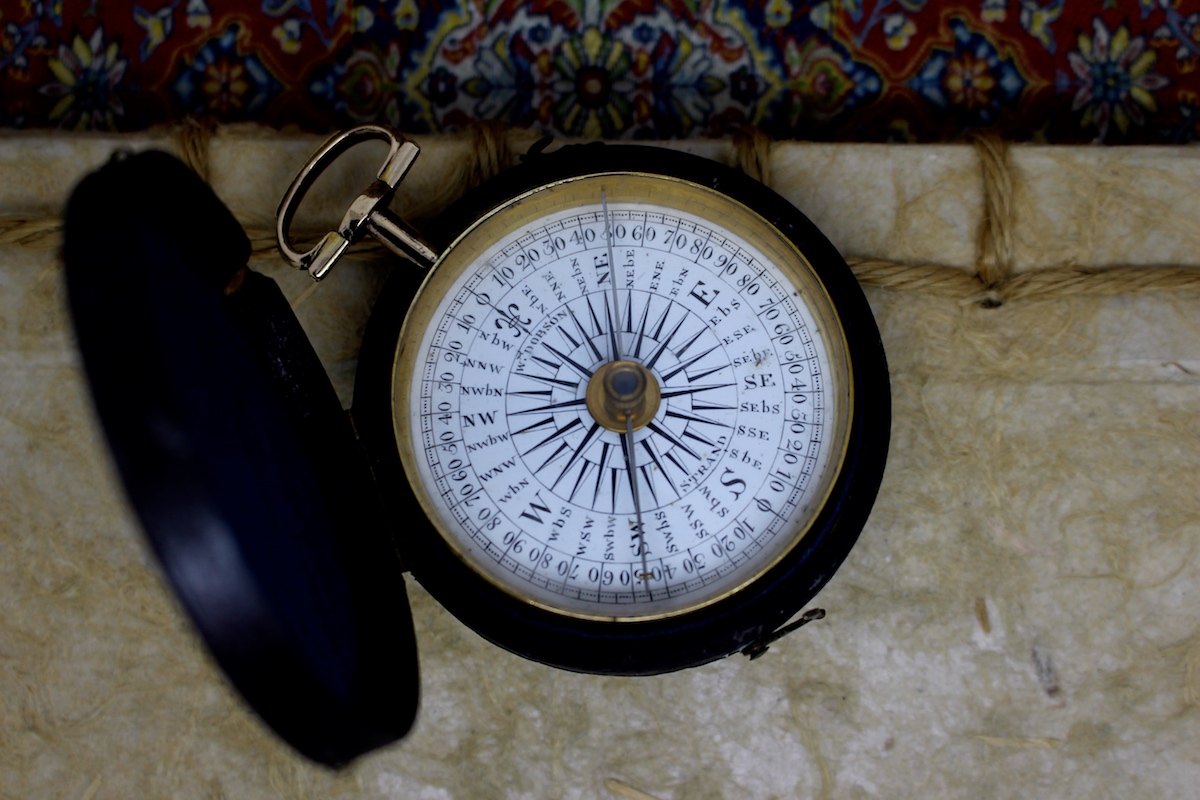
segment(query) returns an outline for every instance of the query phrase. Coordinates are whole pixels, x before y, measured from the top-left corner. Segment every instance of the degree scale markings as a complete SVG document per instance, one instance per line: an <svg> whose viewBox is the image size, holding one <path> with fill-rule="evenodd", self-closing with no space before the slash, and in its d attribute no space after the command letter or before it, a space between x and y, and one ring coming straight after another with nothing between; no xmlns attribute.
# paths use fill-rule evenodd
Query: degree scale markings
<svg viewBox="0 0 1200 800"><path fill-rule="evenodd" d="M812 413L827 403L808 403L804 440L783 432L783 415L764 408L789 406L789 396L823 398L822 387L811 384L795 391L784 385L791 363L808 382L822 352L811 313L793 301L745 244L698 221L618 203L612 207L614 257L602 259L606 277L593 258L604 251L603 214L591 209L561 212L506 237L450 290L426 335L424 366L413 387L426 470L472 548L501 569L572 608L661 604L724 580L776 538L805 496L804 486L826 456ZM629 357L650 367L662 382L662 407L651 424L633 434L637 482L630 482L617 434L599 428L588 416L582 388L615 343L619 330ZM643 493L645 565L627 540L634 485ZM795 477L782 494L768 488L771 472L786 465ZM549 242L554 251L544 256L541 243ZM765 497L770 511L754 504Z"/></svg>

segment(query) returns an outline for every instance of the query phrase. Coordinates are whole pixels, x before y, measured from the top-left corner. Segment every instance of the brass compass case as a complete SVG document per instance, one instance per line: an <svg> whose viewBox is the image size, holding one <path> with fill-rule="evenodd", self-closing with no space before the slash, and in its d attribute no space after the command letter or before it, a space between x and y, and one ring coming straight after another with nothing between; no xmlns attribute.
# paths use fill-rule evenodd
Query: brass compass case
<svg viewBox="0 0 1200 800"><path fill-rule="evenodd" d="M484 637L518 654L565 669L608 674L652 674L693 666L736 652L777 629L816 594L840 565L864 526L883 474L890 428L889 382L878 331L858 284L833 246L788 202L753 180L712 161L660 148L585 144L537 155L463 197L424 235L439 255L426 277L406 263L396 267L367 325L355 390L354 414L406 565L440 603ZM600 383L618 362L644 386L633 405L602 407ZM484 450L492 461L473 467Z"/></svg>

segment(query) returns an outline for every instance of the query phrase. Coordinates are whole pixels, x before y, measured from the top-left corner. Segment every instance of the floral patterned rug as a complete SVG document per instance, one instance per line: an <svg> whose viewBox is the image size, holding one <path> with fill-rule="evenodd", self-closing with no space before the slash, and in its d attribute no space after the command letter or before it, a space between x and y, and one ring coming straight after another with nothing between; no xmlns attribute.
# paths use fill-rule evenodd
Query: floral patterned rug
<svg viewBox="0 0 1200 800"><path fill-rule="evenodd" d="M755 125L775 137L843 141L947 141L986 127L1011 140L1040 142L1183 143L1200 136L1200 0L875 0L530 0L259 0L144 0L133 4L51 0L3 0L0 11L0 127L135 130L193 115L223 123L241 121L319 132L375 120L415 133L454 131L481 119L575 136L622 138L721 136L742 125Z"/></svg>

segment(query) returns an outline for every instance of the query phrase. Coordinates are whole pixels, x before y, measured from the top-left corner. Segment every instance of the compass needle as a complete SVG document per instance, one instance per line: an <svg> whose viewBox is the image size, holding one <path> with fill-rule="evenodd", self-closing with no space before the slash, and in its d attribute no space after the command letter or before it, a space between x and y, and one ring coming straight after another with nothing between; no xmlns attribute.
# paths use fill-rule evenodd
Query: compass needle
<svg viewBox="0 0 1200 800"><path fill-rule="evenodd" d="M629 416L627 420L627 431L623 437L623 447L627 462L628 472L636 518L636 534L635 538L636 546L635 551L640 554L642 570L640 576L648 588L651 580L648 565L648 548L645 541L642 511L638 487L636 459L636 449L633 445L634 428L633 417Z"/></svg>
<svg viewBox="0 0 1200 800"><path fill-rule="evenodd" d="M613 235L611 220L608 207L606 191L601 190L601 199L605 228L605 237L612 295L611 314L609 327L612 344L612 359L617 362L623 358L620 344L619 316L619 303L617 291L616 266L612 245Z"/></svg>

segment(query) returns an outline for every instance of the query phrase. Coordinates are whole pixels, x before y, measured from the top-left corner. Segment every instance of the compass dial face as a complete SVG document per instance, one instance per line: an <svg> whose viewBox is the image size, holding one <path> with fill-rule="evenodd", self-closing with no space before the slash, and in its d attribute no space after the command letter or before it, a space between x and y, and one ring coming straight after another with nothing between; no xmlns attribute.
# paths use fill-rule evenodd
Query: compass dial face
<svg viewBox="0 0 1200 800"><path fill-rule="evenodd" d="M560 614L606 620L632 620L671 616L706 606L751 585L803 539L843 461L852 388L844 336L823 287L797 247L751 210L700 186L657 175L605 174L563 181L514 200L473 226L443 255L409 311L394 372L394 426L405 467L420 501L446 542L469 567L513 596ZM631 391L632 405L604 405L604 389Z"/></svg>

